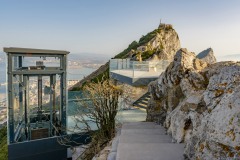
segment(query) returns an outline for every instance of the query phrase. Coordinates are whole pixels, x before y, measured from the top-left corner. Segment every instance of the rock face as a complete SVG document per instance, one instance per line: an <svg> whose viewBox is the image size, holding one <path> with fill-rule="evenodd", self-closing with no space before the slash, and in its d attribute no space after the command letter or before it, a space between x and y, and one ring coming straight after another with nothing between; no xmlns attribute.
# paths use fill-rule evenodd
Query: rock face
<svg viewBox="0 0 240 160"><path fill-rule="evenodd" d="M151 61L155 60L168 60L172 61L175 54L181 47L179 37L177 33L173 28L172 25L166 24L160 24L158 28L152 32L149 33L145 38L143 37L145 40L141 40L140 38L139 44L140 46L135 50L135 54L139 54L140 52L143 56L147 54L151 55L146 57L148 57L147 59ZM154 35L153 37L146 41L150 35ZM128 54L131 55L133 54L131 50L131 53ZM142 41L144 41L143 45L142 42Z"/></svg>
<svg viewBox="0 0 240 160"><path fill-rule="evenodd" d="M173 29L171 25L167 25L163 24L159 26L159 33L150 41L145 45L147 45L149 49L156 49L156 53L155 53L159 58L161 60L173 60L173 58L176 53L181 47L179 38L177 32Z"/></svg>
<svg viewBox="0 0 240 160"><path fill-rule="evenodd" d="M209 48L201 52L197 55L197 59L198 58L210 64L216 63L216 59L214 55L213 49L211 48Z"/></svg>
<svg viewBox="0 0 240 160"><path fill-rule="evenodd" d="M163 124L167 129L169 134L171 134L178 143L183 142L186 144L185 149L185 155L190 159L212 159L240 157L240 63L232 62L222 62L211 64L214 61L209 61L205 59L198 59L195 54L184 49L180 49L174 57L174 61L169 65L165 72L163 72L157 80L149 84L149 90L152 96L148 106L148 111L147 120L152 121L157 121Z"/></svg>

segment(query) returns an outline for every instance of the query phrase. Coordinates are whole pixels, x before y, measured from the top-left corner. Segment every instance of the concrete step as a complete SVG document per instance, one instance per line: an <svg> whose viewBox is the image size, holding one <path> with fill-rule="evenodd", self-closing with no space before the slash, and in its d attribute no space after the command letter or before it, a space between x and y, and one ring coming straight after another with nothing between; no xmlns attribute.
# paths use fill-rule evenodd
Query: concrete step
<svg viewBox="0 0 240 160"><path fill-rule="evenodd" d="M133 105L135 105L142 101L148 101L149 100L151 96L149 92L148 92L145 94L133 103Z"/></svg>
<svg viewBox="0 0 240 160"><path fill-rule="evenodd" d="M136 134L151 135L166 135L166 131L165 129L161 129L157 128L159 129L122 129L121 131L121 135L128 134Z"/></svg>
<svg viewBox="0 0 240 160"><path fill-rule="evenodd" d="M168 135L150 135L134 134L123 134L125 135L121 135L119 139L119 143L172 143L172 138Z"/></svg>
<svg viewBox="0 0 240 160"><path fill-rule="evenodd" d="M145 109L147 108L147 105L142 104L138 103L139 104L134 104L134 106Z"/></svg>
<svg viewBox="0 0 240 160"><path fill-rule="evenodd" d="M143 125L124 125L123 124L122 129L160 129L165 130L165 128L159 125L153 124L154 125L150 124L151 125L145 124L141 124Z"/></svg>
<svg viewBox="0 0 240 160"><path fill-rule="evenodd" d="M118 146L116 158L116 160L182 160L184 159L183 155L184 151L184 144L168 143L119 143Z"/></svg>
<svg viewBox="0 0 240 160"><path fill-rule="evenodd" d="M136 104L135 105L141 104L148 105L148 102L144 101L140 101Z"/></svg>
<svg viewBox="0 0 240 160"><path fill-rule="evenodd" d="M147 103L150 101L148 99L144 99L144 100L141 101Z"/></svg>
<svg viewBox="0 0 240 160"><path fill-rule="evenodd" d="M136 109L137 109L141 110L146 111L147 108L137 107L139 106L132 106Z"/></svg>
<svg viewBox="0 0 240 160"><path fill-rule="evenodd" d="M147 107L147 104L143 103L144 102L140 102L136 105L141 105L145 107Z"/></svg>
<svg viewBox="0 0 240 160"><path fill-rule="evenodd" d="M158 125L154 122L147 122L143 121L145 122L127 122L123 123L123 127L125 125Z"/></svg>

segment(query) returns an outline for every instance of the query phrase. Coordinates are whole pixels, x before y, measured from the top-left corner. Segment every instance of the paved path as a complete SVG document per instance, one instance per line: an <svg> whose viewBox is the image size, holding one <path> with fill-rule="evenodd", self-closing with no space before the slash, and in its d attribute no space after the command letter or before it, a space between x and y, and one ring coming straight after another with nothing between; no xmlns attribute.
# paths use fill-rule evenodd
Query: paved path
<svg viewBox="0 0 240 160"><path fill-rule="evenodd" d="M166 130L163 127L152 122L129 122L131 123L126 123L122 126L121 133L115 140L114 144L115 146L115 152L111 152L109 159L124 160L183 160L184 144L173 143L170 136L166 134Z"/></svg>

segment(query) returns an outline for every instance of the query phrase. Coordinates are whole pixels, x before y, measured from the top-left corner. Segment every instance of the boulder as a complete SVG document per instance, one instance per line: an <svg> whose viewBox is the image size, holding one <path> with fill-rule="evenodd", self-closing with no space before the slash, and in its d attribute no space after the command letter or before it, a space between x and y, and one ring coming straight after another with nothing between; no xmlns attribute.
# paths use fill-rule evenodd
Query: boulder
<svg viewBox="0 0 240 160"><path fill-rule="evenodd" d="M213 49L211 48L209 48L201 52L197 55L197 59L198 58L210 64L216 63L216 57L214 55Z"/></svg>

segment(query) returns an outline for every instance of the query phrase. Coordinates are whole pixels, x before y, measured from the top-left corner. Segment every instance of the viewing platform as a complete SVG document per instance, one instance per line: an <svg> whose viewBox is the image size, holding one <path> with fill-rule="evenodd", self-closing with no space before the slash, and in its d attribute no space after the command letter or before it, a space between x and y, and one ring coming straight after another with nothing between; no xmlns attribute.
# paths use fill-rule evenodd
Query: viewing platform
<svg viewBox="0 0 240 160"><path fill-rule="evenodd" d="M110 70L109 68L110 76L111 78L130 85L135 86L146 86L150 82L157 79L162 72L166 69L170 62L166 60L156 61L141 61L143 62L137 61L132 61L129 59L111 59L110 62Z"/></svg>

